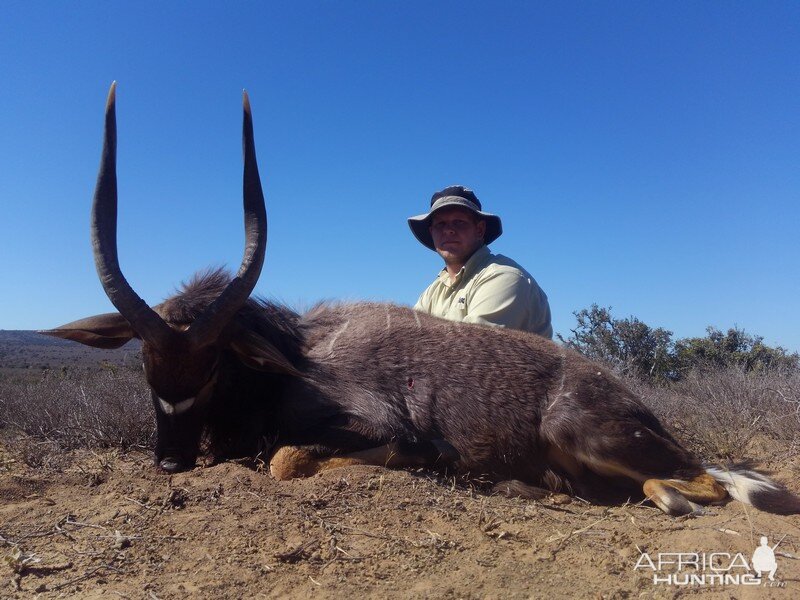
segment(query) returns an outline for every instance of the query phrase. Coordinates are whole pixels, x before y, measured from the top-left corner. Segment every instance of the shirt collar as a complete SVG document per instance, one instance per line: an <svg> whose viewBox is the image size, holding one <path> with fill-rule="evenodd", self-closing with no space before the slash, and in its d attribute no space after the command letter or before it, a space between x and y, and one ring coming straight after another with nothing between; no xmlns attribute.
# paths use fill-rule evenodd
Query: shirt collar
<svg viewBox="0 0 800 600"><path fill-rule="evenodd" d="M486 259L491 256L488 246L484 244L476 250L457 274L455 279L451 284L449 275L446 268L443 268L438 277L439 281L448 287L452 287L458 285L465 277L470 276L482 266Z"/></svg>

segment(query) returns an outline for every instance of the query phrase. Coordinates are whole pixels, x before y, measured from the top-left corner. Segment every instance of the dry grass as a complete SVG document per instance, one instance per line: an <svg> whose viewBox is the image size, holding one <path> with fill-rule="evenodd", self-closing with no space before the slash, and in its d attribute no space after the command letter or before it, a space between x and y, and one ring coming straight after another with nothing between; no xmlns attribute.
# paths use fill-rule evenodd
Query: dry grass
<svg viewBox="0 0 800 600"><path fill-rule="evenodd" d="M0 427L23 435L29 448L26 461L32 465L42 464L59 449L112 447L124 449L132 447L151 448L154 440L154 424L149 391L141 373L125 368L113 368L97 372L69 373L49 371L32 381L0 381ZM760 454L754 444L764 437L780 442L786 458L796 454L800 445L800 373L746 373L736 368L696 370L682 380L667 387L655 386L633 379L626 380L677 437L699 455L712 460L736 460Z"/></svg>
<svg viewBox="0 0 800 600"><path fill-rule="evenodd" d="M19 434L27 440L26 461L33 466L40 466L50 459L51 455L61 450L81 447L90 448L116 447L124 449L132 447L151 447L154 439L154 421L148 388L141 374L128 369L104 369L97 372L76 374L48 371L33 381L0 381L0 427Z"/></svg>
<svg viewBox="0 0 800 600"><path fill-rule="evenodd" d="M765 373L747 373L735 367L695 370L684 379L666 387L654 386L635 380L628 381L660 419L676 434L679 439L699 455L712 459L739 460L753 455L754 445L763 437L781 442L785 457L794 456L800 446L800 373L769 372Z"/></svg>

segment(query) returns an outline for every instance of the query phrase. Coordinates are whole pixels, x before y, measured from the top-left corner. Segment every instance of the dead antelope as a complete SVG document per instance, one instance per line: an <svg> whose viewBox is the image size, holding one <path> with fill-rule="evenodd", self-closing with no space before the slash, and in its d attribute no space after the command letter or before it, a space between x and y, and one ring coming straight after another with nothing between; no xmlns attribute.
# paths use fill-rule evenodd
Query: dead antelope
<svg viewBox="0 0 800 600"><path fill-rule="evenodd" d="M141 338L145 374L151 388L157 423L156 463L171 472L193 467L205 431L214 460L257 454L264 439L272 444L271 474L280 479L307 476L335 467L364 463L392 467L437 465L490 478L499 490L534 498L554 489L602 500L610 489L637 489L668 514L679 515L698 510L698 503L720 502L728 495L770 512L800 513L800 500L776 482L743 468L708 468L681 446L631 391L605 369L545 339L524 332L445 321L390 304L362 303L318 306L304 315L250 296L264 261L267 231L266 211L256 162L249 100L244 95L244 203L246 246L241 267L233 278L218 270L197 276L176 295L151 309L134 291L120 271L116 243L116 144L115 89L112 84L106 108L104 146L92 213L92 240L98 273L105 292L119 312L94 316L43 332L101 348L117 348L133 338Z"/></svg>

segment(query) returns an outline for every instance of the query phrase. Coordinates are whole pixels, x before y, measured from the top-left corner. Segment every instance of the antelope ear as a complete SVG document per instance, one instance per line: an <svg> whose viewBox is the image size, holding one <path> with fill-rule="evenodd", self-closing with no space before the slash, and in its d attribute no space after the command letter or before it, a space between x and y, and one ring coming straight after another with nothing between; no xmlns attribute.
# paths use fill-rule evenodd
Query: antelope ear
<svg viewBox="0 0 800 600"><path fill-rule="evenodd" d="M294 376L303 376L277 348L259 336L251 334L237 336L230 342L229 348L236 353L239 359L247 366L254 369L267 372L286 374Z"/></svg>
<svg viewBox="0 0 800 600"><path fill-rule="evenodd" d="M52 330L41 330L36 333L43 334L79 342L89 346L106 349L114 349L120 347L135 337L139 337L131 327L128 321L118 313L108 313L93 316L66 324Z"/></svg>

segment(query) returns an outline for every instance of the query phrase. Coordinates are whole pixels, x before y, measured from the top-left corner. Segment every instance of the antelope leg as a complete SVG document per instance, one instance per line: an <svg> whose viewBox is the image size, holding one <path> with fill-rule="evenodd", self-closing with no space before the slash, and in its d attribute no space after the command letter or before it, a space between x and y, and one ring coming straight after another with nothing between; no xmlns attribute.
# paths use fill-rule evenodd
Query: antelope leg
<svg viewBox="0 0 800 600"><path fill-rule="evenodd" d="M457 452L446 442L438 440L433 442L407 443L394 442L363 450L338 455L320 456L318 448L305 446L283 446L274 453L270 461L270 472L277 480L285 480L300 477L307 477L326 470L355 465L369 465L396 468L430 466L445 466L457 460Z"/></svg>
<svg viewBox="0 0 800 600"><path fill-rule="evenodd" d="M727 496L725 489L715 481L713 477L707 473L703 473L690 480L666 479L650 479L644 482L643 490L647 497L666 513L677 516L690 513L700 509L694 502L705 503L719 502Z"/></svg>

